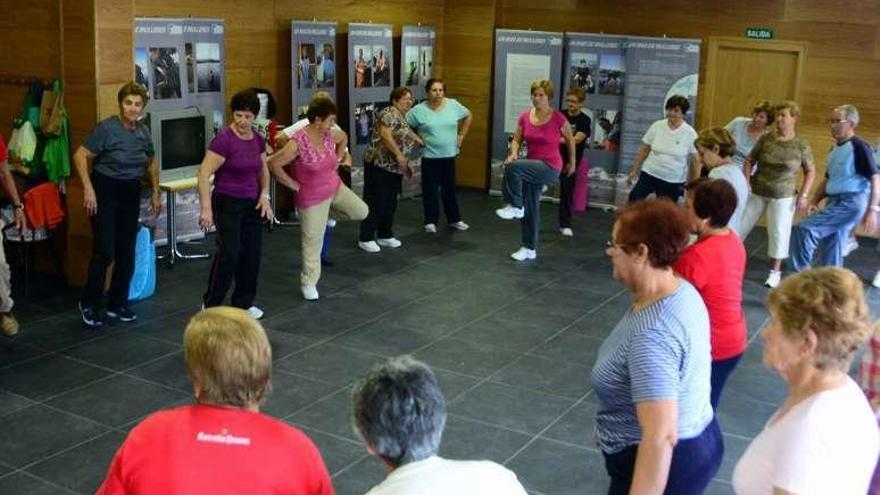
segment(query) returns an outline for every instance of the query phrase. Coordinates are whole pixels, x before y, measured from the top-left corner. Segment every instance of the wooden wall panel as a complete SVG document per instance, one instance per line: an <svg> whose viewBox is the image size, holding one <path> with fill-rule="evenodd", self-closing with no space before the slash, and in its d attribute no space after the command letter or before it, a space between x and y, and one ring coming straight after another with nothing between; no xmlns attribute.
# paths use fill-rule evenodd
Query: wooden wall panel
<svg viewBox="0 0 880 495"><path fill-rule="evenodd" d="M32 0L21 2L10 0L0 0L0 47L0 75L19 77L23 76L49 80L60 77L61 71L60 58L61 54L59 29L60 25L59 0ZM6 141L11 133L13 120L20 110L27 91L27 85L0 84L0 133Z"/></svg>
<svg viewBox="0 0 880 495"><path fill-rule="evenodd" d="M444 58L441 67L441 74L447 85L447 93L469 108L475 118L456 164L457 181L460 185L477 188L487 188L487 170L489 162L492 81L494 43L494 28L497 16L496 1L464 0L446 0L444 6L444 22L441 42Z"/></svg>

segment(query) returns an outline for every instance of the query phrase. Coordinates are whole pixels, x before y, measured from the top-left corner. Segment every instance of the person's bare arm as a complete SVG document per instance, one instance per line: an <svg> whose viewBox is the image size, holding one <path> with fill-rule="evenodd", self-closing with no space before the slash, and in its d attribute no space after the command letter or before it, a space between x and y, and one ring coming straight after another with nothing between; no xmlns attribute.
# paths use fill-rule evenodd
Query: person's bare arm
<svg viewBox="0 0 880 495"><path fill-rule="evenodd" d="M279 151L268 157L267 164L268 169L275 178L277 182L294 191L299 191L299 185L287 172L284 168L287 164L293 161L298 155L298 148L295 140L289 140Z"/></svg>
<svg viewBox="0 0 880 495"><path fill-rule="evenodd" d="M159 169L158 162L154 156L151 156L147 166L149 173L152 191L151 198L151 209L155 217L160 213L161 207L161 194L159 184Z"/></svg>
<svg viewBox="0 0 880 495"><path fill-rule="evenodd" d="M872 233L877 230L878 224L878 217L880 217L880 212L876 211L880 204L880 174L875 174L871 176L871 189L869 205L862 223L864 230L868 233Z"/></svg>
<svg viewBox="0 0 880 495"><path fill-rule="evenodd" d="M266 153L262 153L261 156L262 165L259 177L260 189L260 194L255 209L259 211L261 217L271 221L274 217L274 213L271 206L270 185L270 175L268 170Z"/></svg>
<svg viewBox="0 0 880 495"><path fill-rule="evenodd" d="M332 131L334 140L339 164L351 168L352 164L352 157L349 151L348 144L348 137L346 133L340 129L335 129Z"/></svg>
<svg viewBox="0 0 880 495"><path fill-rule="evenodd" d="M631 165L631 169L629 175L629 181L634 182L638 177L643 163L649 154L651 150L651 146L647 144L642 144L633 160Z"/></svg>
<svg viewBox="0 0 880 495"><path fill-rule="evenodd" d="M661 495L665 490L672 458L673 449L678 440L677 435L677 402L673 400L659 400L636 403L636 411L642 431L642 438L638 447L631 488L629 494L634 495Z"/></svg>
<svg viewBox="0 0 880 495"><path fill-rule="evenodd" d="M84 196L83 205L87 215L92 216L96 214L97 210L97 204L95 192L91 182L89 169L92 161L96 155L82 145L76 151L73 156L74 163L77 174L83 186L83 192Z"/></svg>
<svg viewBox="0 0 880 495"><path fill-rule="evenodd" d="M575 141L570 124L567 121L562 127L562 136L565 142L568 152L568 159L563 171L566 176L572 175L576 169L576 164Z"/></svg>
<svg viewBox="0 0 880 495"><path fill-rule="evenodd" d="M211 186L210 177L226 162L224 157L210 150L207 150L199 169L198 173L197 184L200 202L200 212L199 225L206 230L210 229L214 224L213 213L211 199Z"/></svg>
<svg viewBox="0 0 880 495"><path fill-rule="evenodd" d="M809 163L803 167L804 173L804 179L802 191L797 200L797 208L802 214L807 212L809 207L809 200L812 190L812 186L815 179L815 167L813 163Z"/></svg>
<svg viewBox="0 0 880 495"><path fill-rule="evenodd" d="M468 110L468 115L459 122L459 127L457 137L457 147L461 148L462 144L468 133L471 125L473 121L473 114Z"/></svg>
<svg viewBox="0 0 880 495"><path fill-rule="evenodd" d="M691 181L698 179L701 175L702 171L702 163L696 158L696 154L691 154L687 156L688 170L688 180Z"/></svg>
<svg viewBox="0 0 880 495"><path fill-rule="evenodd" d="M515 132L509 146L508 157L503 161L504 165L507 165L511 163L516 160L518 155L520 146L522 141L522 133L523 133L521 125L517 125Z"/></svg>
<svg viewBox="0 0 880 495"><path fill-rule="evenodd" d="M23 205L19 196L15 182L10 170L8 162L4 160L0 165L0 181L2 181L4 190L14 206L15 227L20 231L25 225L25 218L23 210Z"/></svg>

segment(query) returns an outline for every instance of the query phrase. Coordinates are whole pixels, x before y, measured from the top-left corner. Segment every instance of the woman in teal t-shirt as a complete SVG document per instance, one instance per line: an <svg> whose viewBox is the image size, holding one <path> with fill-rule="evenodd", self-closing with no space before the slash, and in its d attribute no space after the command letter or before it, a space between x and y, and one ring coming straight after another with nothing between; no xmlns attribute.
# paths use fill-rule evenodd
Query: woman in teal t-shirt
<svg viewBox="0 0 880 495"><path fill-rule="evenodd" d="M442 198L443 208L450 227L462 231L470 227L461 220L461 216L456 195L455 160L472 121L472 113L456 100L445 97L445 84L442 80L432 78L427 81L425 88L429 98L407 112L407 121L411 128L419 134L425 143L424 154L422 160L422 189L425 232L435 233L439 218L438 189Z"/></svg>

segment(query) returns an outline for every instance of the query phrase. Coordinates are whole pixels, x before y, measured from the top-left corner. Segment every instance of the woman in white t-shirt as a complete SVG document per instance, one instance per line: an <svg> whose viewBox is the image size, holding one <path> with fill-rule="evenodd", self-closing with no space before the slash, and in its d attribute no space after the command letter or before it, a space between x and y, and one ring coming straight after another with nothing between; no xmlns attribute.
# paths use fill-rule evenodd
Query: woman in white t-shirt
<svg viewBox="0 0 880 495"><path fill-rule="evenodd" d="M736 151L733 157L733 164L742 170L745 160L758 140L767 132L767 128L774 122L775 116L775 108L773 104L767 100L761 100L752 109L751 117L742 116L733 118L725 127L732 135L736 143Z"/></svg>
<svg viewBox="0 0 880 495"><path fill-rule="evenodd" d="M768 421L764 429L751 443L734 470L733 485L737 495L821 494L862 495L866 493L880 450L880 434L874 414L859 387L847 374L854 353L869 337L869 313L861 280L849 270L835 267L825 267L805 271L786 278L766 298L772 320L762 333L765 343L764 364L781 375L788 385L789 392L784 402Z"/></svg>
<svg viewBox="0 0 880 495"><path fill-rule="evenodd" d="M667 197L676 203L683 194L685 182L689 179L695 179L698 175L693 159L696 152L694 145L698 133L683 119L690 105L686 96L674 95L668 99L665 106L667 118L654 122L642 138L643 143L632 163L628 181L629 185L635 184L629 195L630 202L644 199L653 193L659 197Z"/></svg>

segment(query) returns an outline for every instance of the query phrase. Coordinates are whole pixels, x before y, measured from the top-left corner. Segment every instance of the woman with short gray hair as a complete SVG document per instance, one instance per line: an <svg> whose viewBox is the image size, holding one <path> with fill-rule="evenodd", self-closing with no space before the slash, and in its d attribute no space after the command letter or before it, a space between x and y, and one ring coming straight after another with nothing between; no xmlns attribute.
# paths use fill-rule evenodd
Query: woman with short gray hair
<svg viewBox="0 0 880 495"><path fill-rule="evenodd" d="M428 366L408 356L398 356L375 365L355 387L353 393L353 422L355 431L362 439L370 452L380 458L391 471L386 479L369 491L367 495L385 495L415 493L426 495L455 494L464 495L492 493L498 495L525 495L525 491L514 473L491 461L455 461L442 458L437 455L446 421L446 403L435 375Z"/></svg>

